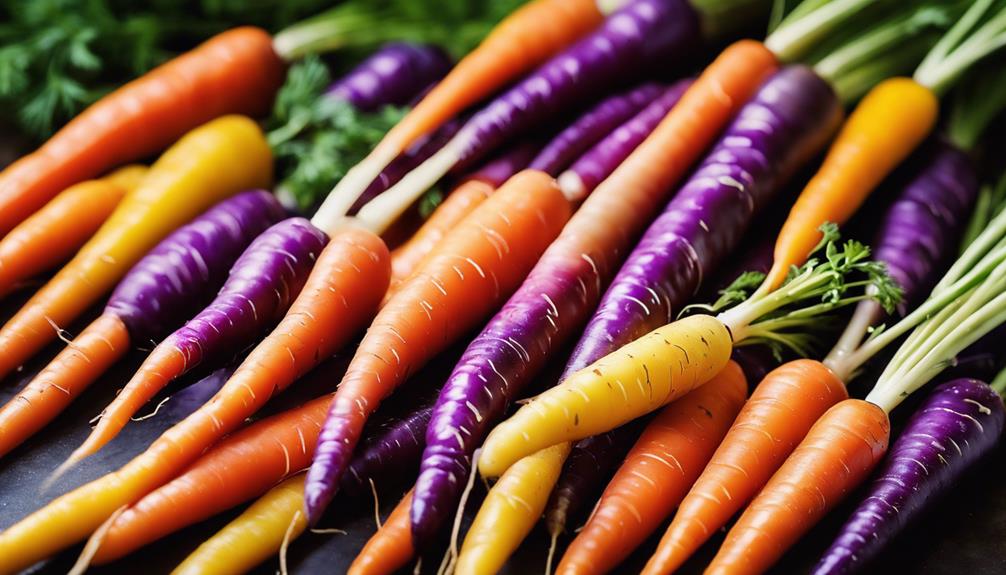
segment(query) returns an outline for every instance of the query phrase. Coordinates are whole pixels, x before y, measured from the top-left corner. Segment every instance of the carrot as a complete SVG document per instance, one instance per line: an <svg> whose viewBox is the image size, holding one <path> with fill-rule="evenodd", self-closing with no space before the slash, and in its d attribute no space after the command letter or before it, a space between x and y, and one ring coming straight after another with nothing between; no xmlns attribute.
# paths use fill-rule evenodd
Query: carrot
<svg viewBox="0 0 1006 575"><path fill-rule="evenodd" d="M665 408L647 427L605 490L589 520L568 548L557 569L557 574L603 573L612 570L638 546L670 515L711 456L743 404L747 393L747 382L740 366L732 361L708 383Z"/></svg>
<svg viewBox="0 0 1006 575"><path fill-rule="evenodd" d="M223 388L197 411L159 437L148 449L121 468L60 497L0 534L0 574L22 569L88 536L118 509L135 501L174 477L221 437L234 430L266 403L273 394L284 389L351 339L372 315L386 286L390 272L387 249L379 238L365 231L349 229L333 238L321 256L301 293L277 328L250 354Z"/></svg>
<svg viewBox="0 0 1006 575"><path fill-rule="evenodd" d="M414 555L409 514L413 492L411 489L396 506L390 515L377 532L370 538L354 560L346 575L391 575L404 567Z"/></svg>
<svg viewBox="0 0 1006 575"><path fill-rule="evenodd" d="M844 383L820 362L802 359L787 363L769 373L756 388L707 466L685 497L653 556L643 571L649 575L674 572L710 537L721 528L756 495L795 448L818 419L831 407L848 397Z"/></svg>
<svg viewBox="0 0 1006 575"><path fill-rule="evenodd" d="M209 573L216 575L232 574L239 575L252 570L282 547L283 543L296 538L306 529L307 523L302 511L304 475L301 473L279 484L201 545L172 571L172 575L199 575ZM257 545L247 545L248 540L254 540Z"/></svg>
<svg viewBox="0 0 1006 575"><path fill-rule="evenodd" d="M918 146L935 125L938 113L938 100L931 90L911 79L894 78L882 82L865 97L850 116L830 148L822 165L800 194L778 236L774 252L774 262L761 289L767 291L780 286L793 266L802 264L821 237L818 227L825 222L845 223L875 187Z"/></svg>
<svg viewBox="0 0 1006 575"><path fill-rule="evenodd" d="M336 393L307 480L306 501L309 520L314 521L334 495L336 487L367 419L383 399L434 356L477 325L514 291L570 217L570 206L551 177L541 172L528 170L514 176L459 225L382 309L359 346Z"/></svg>
<svg viewBox="0 0 1006 575"><path fill-rule="evenodd" d="M131 164L126 166L119 168L108 174L101 179L122 187L131 192L139 187L149 168L142 164Z"/></svg>
<svg viewBox="0 0 1006 575"><path fill-rule="evenodd" d="M144 497L121 513L108 530L92 560L96 564L102 564L122 557L160 538L259 496L294 472L306 468L311 458L311 445L322 425L331 396L325 395L295 409L289 410L242 429L222 440L181 474Z"/></svg>
<svg viewBox="0 0 1006 575"><path fill-rule="evenodd" d="M531 530L543 511L570 449L570 444L563 443L542 450L522 459L509 468L489 491L466 535L456 562L455 572L461 575L497 573Z"/></svg>
<svg viewBox="0 0 1006 575"><path fill-rule="evenodd" d="M272 173L270 150L259 127L250 119L239 116L228 116L213 121L190 132L173 146L151 167L140 188L126 197L88 243L42 288L0 330L0 377L9 373L57 337L57 329L68 325L114 286L142 256L172 231L219 201L245 189L268 186Z"/></svg>
<svg viewBox="0 0 1006 575"><path fill-rule="evenodd" d="M273 51L269 35L259 28L243 27L227 31L116 90L90 107L70 122L37 150L0 172L0 237L9 231L68 186L96 176L117 165L159 152L187 132L208 121L227 114L261 115L267 112L284 73L283 63Z"/></svg>
<svg viewBox="0 0 1006 575"><path fill-rule="evenodd" d="M706 571L707 575L724 574L762 573L774 564L791 545L833 507L845 495L861 483L884 455L888 445L890 425L886 411L864 400L848 399L830 408L811 429L805 438L740 517Z"/></svg>
<svg viewBox="0 0 1006 575"><path fill-rule="evenodd" d="M554 54L601 24L603 17L594 0L532 0L501 21L478 47L461 60L401 121L389 131L369 155L347 173L318 211L315 221L330 221L344 215L368 185L401 153L423 136L429 134L450 119L536 67Z"/></svg>
<svg viewBox="0 0 1006 575"><path fill-rule="evenodd" d="M97 231L125 195L140 183L140 175L146 173L146 167L131 166L100 180L87 181L70 187L10 231L0 242L0 298L17 288L20 282L33 278L67 260Z"/></svg>
<svg viewBox="0 0 1006 575"><path fill-rule="evenodd" d="M410 239L392 251L391 256L392 276L386 302L402 283L412 275L413 271L419 267L426 257L441 240L470 213L476 209L494 190L492 186L478 180L470 180L458 186L432 214Z"/></svg>

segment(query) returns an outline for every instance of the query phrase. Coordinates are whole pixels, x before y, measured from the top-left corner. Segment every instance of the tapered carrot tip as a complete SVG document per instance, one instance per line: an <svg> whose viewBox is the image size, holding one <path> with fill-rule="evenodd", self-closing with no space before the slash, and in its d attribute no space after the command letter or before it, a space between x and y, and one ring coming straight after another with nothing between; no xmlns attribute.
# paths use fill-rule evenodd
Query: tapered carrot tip
<svg viewBox="0 0 1006 575"><path fill-rule="evenodd" d="M891 427L886 412L874 404L859 399L848 399L834 406L819 419L802 442L754 500L728 534L720 550L706 571L706 575L739 575L763 573L775 564L789 548L852 490L865 480L887 450Z"/></svg>
<svg viewBox="0 0 1006 575"><path fill-rule="evenodd" d="M369 540L348 569L347 575L390 575L407 565L414 555L409 515L412 499L411 489L397 505L382 527Z"/></svg>

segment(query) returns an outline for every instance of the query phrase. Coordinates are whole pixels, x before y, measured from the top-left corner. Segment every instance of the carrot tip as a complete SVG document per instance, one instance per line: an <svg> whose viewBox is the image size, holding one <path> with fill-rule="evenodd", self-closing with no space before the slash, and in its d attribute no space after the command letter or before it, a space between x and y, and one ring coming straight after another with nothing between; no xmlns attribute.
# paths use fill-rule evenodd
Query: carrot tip
<svg viewBox="0 0 1006 575"><path fill-rule="evenodd" d="M77 449L43 481L40 487L40 493L45 493L72 468L88 456L86 455L81 455Z"/></svg>

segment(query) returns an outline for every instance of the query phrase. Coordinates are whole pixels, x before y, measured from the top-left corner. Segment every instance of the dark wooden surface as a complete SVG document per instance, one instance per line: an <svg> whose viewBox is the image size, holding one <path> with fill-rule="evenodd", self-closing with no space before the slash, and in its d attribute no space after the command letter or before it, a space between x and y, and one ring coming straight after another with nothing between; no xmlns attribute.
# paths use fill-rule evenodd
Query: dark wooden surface
<svg viewBox="0 0 1006 575"><path fill-rule="evenodd" d="M45 430L0 461L0 530L10 525L54 497L120 466L140 451L169 426L186 415L191 406L177 395L154 417L129 425L119 438L43 494L38 488L44 479L86 436L91 418L99 412L143 357L136 353L93 386L71 408ZM877 573L963 574L974 575L1006 573L1006 456L1001 449L957 487L954 494L936 506L928 516L898 540L872 570ZM291 547L289 558L293 574L343 573L374 529L373 502L368 500L338 503L321 526L345 529L346 535L306 534ZM168 573L183 557L240 511L235 510L178 533L129 558L91 571L98 574ZM799 544L775 570L779 573L806 573L832 537L848 510L840 507ZM542 573L548 541L543 530L533 532L505 570L508 574ZM334 385L340 371L339 360L323 366L293 394L279 398L277 408L317 394ZM0 401L7 402L29 375L56 352L52 348L18 374L0 383ZM30 571L37 573L66 573L80 549L72 549ZM627 573L637 572L657 542L652 539L618 571ZM715 540L681 571L697 574L715 551ZM381 516L387 516L403 488L388 490L381 500ZM25 296L20 295L0 304L0 319L6 319ZM212 379L197 384L184 393L198 396L212 391ZM0 165L13 156L0 128ZM435 571L441 549L425 559L423 572ZM450 362L446 359L433 368L430 381L437 381ZM272 560L257 571L263 574L274 573L278 563ZM478 494L469 505L469 520L482 494Z"/></svg>

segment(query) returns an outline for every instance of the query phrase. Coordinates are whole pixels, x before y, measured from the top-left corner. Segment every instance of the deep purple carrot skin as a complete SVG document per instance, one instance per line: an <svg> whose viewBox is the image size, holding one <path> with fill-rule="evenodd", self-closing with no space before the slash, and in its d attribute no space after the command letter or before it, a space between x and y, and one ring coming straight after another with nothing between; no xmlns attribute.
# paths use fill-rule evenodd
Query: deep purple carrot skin
<svg viewBox="0 0 1006 575"><path fill-rule="evenodd" d="M555 177L588 149L631 118L665 90L658 83L645 83L628 90L605 98L587 111L552 139L529 164L530 168L545 172Z"/></svg>
<svg viewBox="0 0 1006 575"><path fill-rule="evenodd" d="M105 309L105 314L112 314L122 319L134 343L145 344L158 340L209 301L224 282L233 263L258 234L285 216L286 212L271 193L254 189L226 199L164 239L131 269L112 294Z"/></svg>
<svg viewBox="0 0 1006 575"><path fill-rule="evenodd" d="M463 123L460 119L452 119L431 134L422 138L388 165L366 189L349 210L350 215L354 214L362 207L371 200L394 185L412 170L418 166L443 147L460 129Z"/></svg>
<svg viewBox="0 0 1006 575"><path fill-rule="evenodd" d="M526 168L541 146L533 142L522 142L511 147L488 161L465 178L468 179L476 179L498 188L515 174Z"/></svg>
<svg viewBox="0 0 1006 575"><path fill-rule="evenodd" d="M568 196L583 197L610 175L655 128L677 102L692 83L691 78L680 81L665 89L641 110L627 121L612 131L578 157L567 170L559 176L560 185Z"/></svg>
<svg viewBox="0 0 1006 575"><path fill-rule="evenodd" d="M163 341L159 347L179 350L186 359L186 371L207 360L215 361L229 359L228 355L245 348L282 317L303 286L317 257L328 241L327 236L303 218L296 217L281 221L261 233L234 264L227 280L216 297L206 308Z"/></svg>
<svg viewBox="0 0 1006 575"><path fill-rule="evenodd" d="M793 172L822 149L841 122L841 108L831 87L807 67L790 65L769 78L750 102L744 106L699 167L646 232L613 281L579 341L564 372L563 379L632 340L674 319L673 314L694 295L702 282L736 246L758 210L764 207Z"/></svg>
<svg viewBox="0 0 1006 575"><path fill-rule="evenodd" d="M959 379L937 386L926 398L892 446L867 495L853 513L814 570L815 575L827 575L860 572L883 550L885 546L916 519L934 501L949 491L966 472L998 445L1006 418L1002 400L986 383L972 379Z"/></svg>
<svg viewBox="0 0 1006 575"><path fill-rule="evenodd" d="M425 445L425 435L433 407L428 405L391 424L364 443L362 448L353 458L341 480L340 492L354 498L369 493L371 479L378 485L382 481L393 480L409 476L414 473Z"/></svg>
<svg viewBox="0 0 1006 575"><path fill-rule="evenodd" d="M899 309L903 314L929 292L939 278L940 273L956 253L960 233L966 223L978 193L978 179L970 159L964 152L941 140L935 140L916 157L912 165L913 174L887 211L874 245L874 259L886 263L890 274L905 291Z"/></svg>
<svg viewBox="0 0 1006 575"><path fill-rule="evenodd" d="M557 537L567 530L570 521L584 514L597 500L606 484L620 465L650 418L638 419L604 434L583 439L574 445L546 506L544 517L549 534Z"/></svg>
<svg viewBox="0 0 1006 575"><path fill-rule="evenodd" d="M443 51L435 46L404 43L390 43L383 46L346 75L329 87L325 95L348 101L361 111L372 111L386 105L406 105L422 90L445 75L451 67L450 59Z"/></svg>
<svg viewBox="0 0 1006 575"><path fill-rule="evenodd" d="M586 102L593 96L656 69L668 70L676 64L684 64L696 54L700 45L698 15L686 0L632 0L606 18L605 22L594 32L542 65L473 116L458 135L466 144L459 154L458 163L463 164L479 159L508 141L544 124L564 112Z"/></svg>

